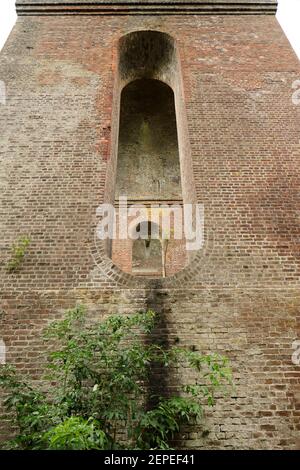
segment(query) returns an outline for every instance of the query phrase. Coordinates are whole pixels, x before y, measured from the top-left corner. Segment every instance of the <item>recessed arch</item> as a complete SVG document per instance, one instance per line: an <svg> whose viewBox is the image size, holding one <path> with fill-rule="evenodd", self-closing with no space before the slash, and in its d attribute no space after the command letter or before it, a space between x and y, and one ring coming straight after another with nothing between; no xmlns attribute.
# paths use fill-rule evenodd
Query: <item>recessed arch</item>
<svg viewBox="0 0 300 470"><path fill-rule="evenodd" d="M159 236L160 229L158 225L150 220L146 221L140 222L136 228L136 232L140 234L138 238L132 242L132 273L136 275L145 276L158 277L162 276L163 263L162 256L162 245Z"/></svg>
<svg viewBox="0 0 300 470"><path fill-rule="evenodd" d="M124 87L121 94L120 119L115 197L126 196L130 201L143 203L177 201L182 201L181 179L174 96L171 87L156 79L143 78L132 81Z"/></svg>
<svg viewBox="0 0 300 470"><path fill-rule="evenodd" d="M150 85L147 89L148 93L152 85L163 90L172 97L173 115L171 119L165 119L165 124L175 123L172 142L177 149L177 165L174 159L167 157L166 164L161 165L167 173L172 168L171 174L167 175L167 180L172 181L174 185L166 183L165 174L150 186L144 181L144 188L151 189L148 199L153 199L157 202L163 202L178 203L181 207L185 204L195 204L196 198L192 164L185 109L180 63L177 45L175 39L167 33L158 31L142 30L131 32L120 38L117 49L118 60L114 88L111 145L111 156L108 162L104 201L114 204L118 214L118 196L127 192L126 181L134 179L136 173L142 175L141 180L145 180L141 167L137 170L129 160L124 164L130 167L126 171L122 171L122 159L126 153L122 154L122 147L127 146L127 150L133 149L133 154L137 155L136 148L149 145L148 134L150 121L144 115L144 120L139 122L139 139L135 141L138 145L134 145L134 134L136 129L132 120L132 127L123 128L122 121L124 114L122 103L127 100L131 92L140 92L137 85L142 83ZM113 251L120 241L107 244L107 251L114 264L127 273L132 274L132 243L129 241L123 242L123 247L119 246L120 250ZM174 255L169 257L170 261L174 265L168 271L171 276L181 270L194 258L195 253L191 251L187 252L176 241ZM157 189L161 194L153 198L153 184L157 184ZM124 262L126 249L130 255L131 263ZM153 103L154 107L161 101L154 97ZM162 125L157 133L164 133ZM176 155L174 151L162 153ZM180 192L173 191L176 185ZM124 142L124 136L129 138ZM129 205L135 201L128 201ZM165 197L162 195L165 188ZM141 186L139 180L137 186ZM141 151L140 157L144 155ZM172 160L174 164L169 165Z"/></svg>
<svg viewBox="0 0 300 470"><path fill-rule="evenodd" d="M119 57L119 72L121 81L126 84L138 78L156 78L172 86L172 71L176 53L175 50L175 41L172 36L164 32L149 30L140 30L131 32L123 36L119 41L118 53Z"/></svg>

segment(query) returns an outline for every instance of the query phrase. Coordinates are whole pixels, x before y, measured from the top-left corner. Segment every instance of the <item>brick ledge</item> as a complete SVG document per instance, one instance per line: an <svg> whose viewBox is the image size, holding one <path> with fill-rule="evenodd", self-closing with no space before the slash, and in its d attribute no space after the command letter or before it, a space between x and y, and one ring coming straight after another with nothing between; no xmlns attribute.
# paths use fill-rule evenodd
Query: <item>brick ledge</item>
<svg viewBox="0 0 300 470"><path fill-rule="evenodd" d="M264 15L268 14L272 15L276 14L277 8L277 0L241 0L237 1L219 0L208 0L204 1L198 0L177 0L166 3L165 0L136 1L130 0L115 1L109 0L91 0L86 2L77 0L67 0L63 1L57 0L20 0L16 2L16 8L18 15L125 15L172 15L176 14L183 15L233 15L244 14Z"/></svg>

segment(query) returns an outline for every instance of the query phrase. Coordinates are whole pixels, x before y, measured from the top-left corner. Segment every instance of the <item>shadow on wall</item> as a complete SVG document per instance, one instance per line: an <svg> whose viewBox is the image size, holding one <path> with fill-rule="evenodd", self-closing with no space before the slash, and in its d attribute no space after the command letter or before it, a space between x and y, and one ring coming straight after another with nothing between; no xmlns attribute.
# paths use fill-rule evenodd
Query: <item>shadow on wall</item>
<svg viewBox="0 0 300 470"><path fill-rule="evenodd" d="M162 283L160 279L152 279L146 305L147 309L155 311L158 315L158 320L150 336L145 340L149 343L164 347L164 349L169 350L170 346L168 323L167 316L171 311L169 304L169 293L162 290ZM169 368L162 367L161 364L151 363L148 381L147 408L150 409L158 405L158 396L168 398L170 394L169 390L172 383L172 375Z"/></svg>

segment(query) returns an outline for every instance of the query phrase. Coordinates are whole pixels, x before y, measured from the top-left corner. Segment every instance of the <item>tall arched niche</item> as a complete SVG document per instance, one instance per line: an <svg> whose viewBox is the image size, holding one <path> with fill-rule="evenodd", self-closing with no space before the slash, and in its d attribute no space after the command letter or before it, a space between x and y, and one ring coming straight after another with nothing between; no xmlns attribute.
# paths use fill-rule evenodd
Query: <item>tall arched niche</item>
<svg viewBox="0 0 300 470"><path fill-rule="evenodd" d="M105 202L115 205L118 214L118 196L127 196L129 205L139 203L150 206L151 203L184 205L196 203L196 196L187 126L183 87L179 55L175 40L168 34L162 31L133 31L119 39L117 65L114 87L111 146L111 157L108 163L105 191ZM107 251L109 256L117 266L127 273L134 274L132 260L133 240L122 240L118 239L107 243ZM194 252L185 250L185 238L168 243L169 252L166 258L167 276L171 275L184 268L194 256ZM151 176L151 160L156 174ZM142 174L143 166L148 171L147 175ZM158 151L161 139L161 156ZM134 163L136 159L136 175L134 171ZM157 175L161 168L161 178ZM118 215L116 225L118 229Z"/></svg>

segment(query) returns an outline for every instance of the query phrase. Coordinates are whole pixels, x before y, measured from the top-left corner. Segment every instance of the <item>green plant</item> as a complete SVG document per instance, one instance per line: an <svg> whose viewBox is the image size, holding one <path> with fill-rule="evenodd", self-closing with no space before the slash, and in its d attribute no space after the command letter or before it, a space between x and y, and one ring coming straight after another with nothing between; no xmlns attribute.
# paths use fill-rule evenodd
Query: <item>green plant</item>
<svg viewBox="0 0 300 470"><path fill-rule="evenodd" d="M57 348L49 355L44 378L47 385L42 388L30 386L26 380L20 378L13 367L5 366L0 369L0 383L6 392L5 407L13 413L18 431L16 438L7 446L26 449L169 449L171 441L183 425L201 422L205 406L213 406L215 391L231 383L231 375L227 359L218 355L205 355L182 348L172 348L168 350L150 341L157 316L153 311L126 316L115 315L97 323L89 323L84 308L80 306L66 312L64 319L50 324L45 333L45 341L53 341ZM195 380L184 385L178 395L168 398L156 397L155 403L150 409L145 404L151 364L164 368L177 368L184 364L194 370Z"/></svg>
<svg viewBox="0 0 300 470"><path fill-rule="evenodd" d="M56 427L52 428L44 435L44 440L49 443L47 447L51 450L58 450L62 449L69 450L90 450L94 449L102 450L106 448L107 444L107 438L104 432L99 429L99 423L92 419L86 420L80 417L72 417L68 418Z"/></svg>
<svg viewBox="0 0 300 470"><path fill-rule="evenodd" d="M11 257L7 264L7 271L9 272L13 272L17 270L20 266L23 260L31 241L28 237L21 237L13 246L11 250L12 252Z"/></svg>

